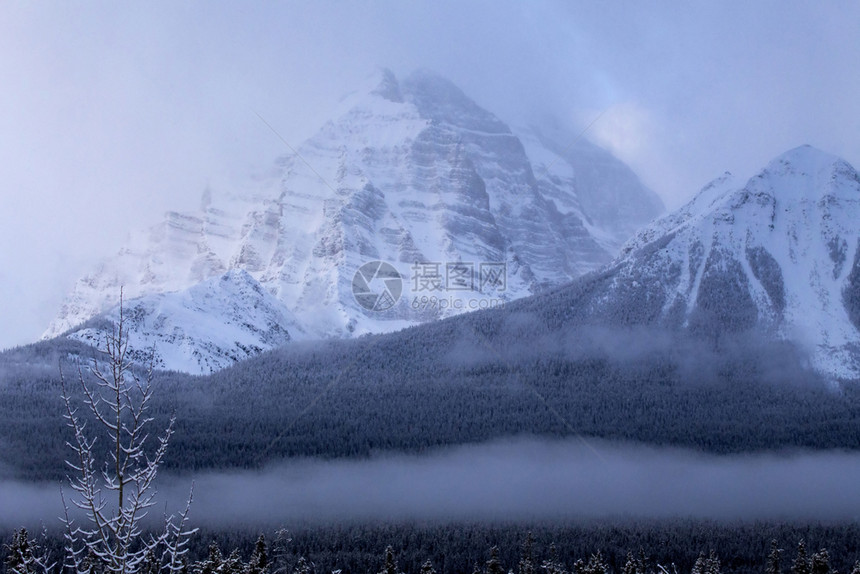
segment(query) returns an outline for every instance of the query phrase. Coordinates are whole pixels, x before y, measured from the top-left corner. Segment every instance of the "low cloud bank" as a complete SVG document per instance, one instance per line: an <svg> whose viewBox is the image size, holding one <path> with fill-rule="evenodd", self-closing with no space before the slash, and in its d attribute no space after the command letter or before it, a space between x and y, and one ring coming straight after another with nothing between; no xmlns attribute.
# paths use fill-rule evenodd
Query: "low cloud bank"
<svg viewBox="0 0 860 574"><path fill-rule="evenodd" d="M827 452L725 456L704 455L688 451L579 440L551 441L525 439L445 449L424 455L387 455L364 460L321 461L313 460L292 461L260 472L209 473L195 477L192 522L209 526L243 523L278 525L295 521L318 522L380 520L511 520L625 517L646 518L684 517L718 520L856 520L860 515L860 453ZM0 526L55 522L61 511L58 485L34 485L0 482ZM173 478L162 481L161 498L170 510L182 508L191 480Z"/></svg>

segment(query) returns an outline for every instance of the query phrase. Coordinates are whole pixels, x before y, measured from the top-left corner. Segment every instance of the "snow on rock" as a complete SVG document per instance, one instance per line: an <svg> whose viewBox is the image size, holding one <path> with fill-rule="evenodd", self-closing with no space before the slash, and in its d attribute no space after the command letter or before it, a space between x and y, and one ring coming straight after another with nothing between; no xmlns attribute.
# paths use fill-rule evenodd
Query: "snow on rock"
<svg viewBox="0 0 860 574"><path fill-rule="evenodd" d="M123 302L124 323L128 330L130 354L142 362L152 350L157 368L200 374L206 374L294 340L301 340L307 336L290 311L243 270L232 270L219 277L211 278L182 291L152 294ZM101 347L106 330L119 322L120 307L116 306L71 333L69 337Z"/></svg>
<svg viewBox="0 0 860 574"><path fill-rule="evenodd" d="M244 189L206 190L199 209L192 213L168 213L159 225L135 235L123 250L78 281L44 336L53 337L73 329L116 304L121 285L128 299L180 292L234 270L242 270L262 286L262 293L284 306L304 332L313 337L346 337L392 330L476 308L519 298L563 283L603 265L635 227L657 214L662 208L624 165L594 146L579 144L568 150L540 153L540 140L524 144L498 117L478 106L449 81L427 72L418 72L401 81L384 69L342 102L339 113L293 153L280 158L269 174L248 181ZM353 279L360 266L375 259L393 264L404 280L398 304L382 312L368 312L353 297ZM430 292L418 289L416 262L437 263L444 282L448 263L473 267L475 290ZM480 263L505 265L504 289L480 290ZM564 155L552 171L536 167L530 158ZM446 304L414 305L422 295L447 300ZM644 196L639 209L636 194Z"/></svg>
<svg viewBox="0 0 860 574"><path fill-rule="evenodd" d="M860 201L860 176L847 161L804 145L780 155L747 182L738 182L727 174L708 185L688 205L652 223L624 246L621 256L609 267L608 286L593 303L597 316L620 318L625 322L656 323L687 329L708 336L754 328L800 344L809 351L813 368L836 379L860 379Z"/></svg>
<svg viewBox="0 0 860 574"><path fill-rule="evenodd" d="M581 134L570 133L556 126L532 126L515 129L530 159L543 194L564 214L572 214L582 221L589 233L608 251L615 254L623 244L645 225L664 212L665 208L659 196L645 186L630 168L607 151L584 139Z"/></svg>

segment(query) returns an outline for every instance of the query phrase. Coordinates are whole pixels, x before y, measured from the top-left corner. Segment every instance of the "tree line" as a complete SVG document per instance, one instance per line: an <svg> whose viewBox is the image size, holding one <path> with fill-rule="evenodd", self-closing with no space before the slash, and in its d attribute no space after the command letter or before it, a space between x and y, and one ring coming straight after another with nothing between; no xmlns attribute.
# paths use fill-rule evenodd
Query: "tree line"
<svg viewBox="0 0 860 574"><path fill-rule="evenodd" d="M614 545L598 527L572 528L579 536L568 547L558 544L538 545L538 536L572 534L554 526L536 535L520 526L453 525L419 526L353 526L311 530L299 533L279 530L269 540L263 534L254 537L250 531L201 533L175 570L184 574L375 574L794 574L860 574L860 561L850 562L850 555L857 556L855 547L834 558L826 547L811 552L802 538L790 552L773 539L766 543L761 535L781 529L798 535L800 529L786 526L723 527L715 539L727 552L742 552L723 559L715 549L698 550L693 546L710 542L695 537L703 532L682 523L659 526L656 532L663 538L656 548L623 548L638 536L636 530L644 525L614 526ZM60 538L33 540L25 528L14 531L3 548L2 566L7 574L43 574L52 552L62 552ZM98 574L113 571L91 555L76 572ZM137 572L155 574L162 569L152 555L143 560ZM745 555L741 538L754 534L755 555ZM833 527L820 527L811 533L817 538L833 534ZM608 549L583 550L585 544L601 543ZM384 536L391 536L395 544L384 544ZM490 546L480 546L489 540L498 542ZM733 538L738 544L725 546Z"/></svg>
<svg viewBox="0 0 860 574"><path fill-rule="evenodd" d="M211 469L256 468L289 457L356 458L382 451L419 452L442 446L473 443L517 435L562 438L572 435L680 447L720 454L799 448L860 450L860 384L834 389L815 382L770 381L759 363L737 355L715 365L658 354L622 361L604 356L565 357L552 354L518 357L511 349L502 356L473 354L471 359L449 353L436 361L418 352L428 342L421 336L413 343L408 332L396 346L386 338L340 343L320 343L311 349L281 349L204 378L174 373L154 373L151 412L160 426L176 416L174 438L164 460L164 470L181 472ZM0 381L0 433L7 473L25 480L59 480L65 476L66 439L56 362L50 370L34 364L30 372L18 362ZM790 349L774 349L770 361L792 365ZM35 358L44 347L17 351Z"/></svg>

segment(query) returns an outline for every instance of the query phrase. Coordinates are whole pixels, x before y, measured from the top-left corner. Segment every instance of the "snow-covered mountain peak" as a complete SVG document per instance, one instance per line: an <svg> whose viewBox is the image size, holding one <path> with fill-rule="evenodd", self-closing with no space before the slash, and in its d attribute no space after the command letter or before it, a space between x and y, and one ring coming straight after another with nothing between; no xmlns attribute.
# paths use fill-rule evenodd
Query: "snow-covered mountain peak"
<svg viewBox="0 0 860 574"><path fill-rule="evenodd" d="M787 176L817 176L824 172L829 172L835 164L850 165L844 159L809 145L804 144L781 154L769 162L764 171Z"/></svg>
<svg viewBox="0 0 860 574"><path fill-rule="evenodd" d="M167 214L160 224L136 234L134 240L77 283L45 337L61 334L114 305L121 285L129 298L181 292L234 270L242 270L291 313L309 336L338 337L393 330L432 319L511 300L564 283L609 261L620 239L659 212L659 202L620 161L593 145L558 146L562 156L553 161L553 171L565 166L569 177L555 177L532 159L543 157L538 141L528 149L502 120L479 106L450 81L423 70L401 80L385 69L377 71L341 102L335 115L312 137L278 159L272 171L233 189L206 189L196 212ZM353 295L354 279L361 266L376 261L387 262L402 276L401 296L385 312L369 311ZM503 269L502 290L482 290L481 265ZM432 283L415 276L418 263L439 271ZM469 275L446 291L451 270ZM436 306L420 307L420 297L434 296Z"/></svg>
<svg viewBox="0 0 860 574"><path fill-rule="evenodd" d="M397 103L403 103L403 98L398 81L393 72L386 68L381 69L373 76L371 81L376 85L369 93L380 96L387 100Z"/></svg>
<svg viewBox="0 0 860 574"><path fill-rule="evenodd" d="M773 159L762 171L742 184L725 175L705 187L689 204L651 224L626 245L616 264L616 274L607 301L644 297L635 316L711 336L754 329L803 344L816 368L838 378L860 378L860 225L860 177L848 162L805 145Z"/></svg>
<svg viewBox="0 0 860 574"><path fill-rule="evenodd" d="M408 101L415 105L421 115L435 122L462 129L494 134L510 134L511 130L507 125L492 113L482 108L472 100L458 87L447 79L429 70L418 70L405 78L402 85Z"/></svg>
<svg viewBox="0 0 860 574"><path fill-rule="evenodd" d="M750 180L747 186L748 191L771 195L777 203L788 205L803 202L815 202L827 197L850 199L857 191L849 184L857 179L857 173L851 165L843 159L810 146L804 145L793 149L773 159L764 170Z"/></svg>
<svg viewBox="0 0 860 574"><path fill-rule="evenodd" d="M677 210L660 218L634 236L622 249L623 254L629 253L668 233L687 225L693 225L704 219L715 219L733 225L736 218L747 214L750 219L743 224L755 226L764 225L773 231L777 219L784 220L798 215L808 217L819 210L825 210L829 220L834 206L844 201L853 202L860 199L857 195L858 174L846 160L804 144L786 152L772 160L758 173L742 184L730 173L726 172L702 188L691 201Z"/></svg>
<svg viewBox="0 0 860 574"><path fill-rule="evenodd" d="M335 124L345 121L345 116L371 113L378 111L383 113L387 110L403 109L404 98L400 82L393 72L386 68L378 68L362 80L355 89L344 95L337 106L332 112L330 124Z"/></svg>

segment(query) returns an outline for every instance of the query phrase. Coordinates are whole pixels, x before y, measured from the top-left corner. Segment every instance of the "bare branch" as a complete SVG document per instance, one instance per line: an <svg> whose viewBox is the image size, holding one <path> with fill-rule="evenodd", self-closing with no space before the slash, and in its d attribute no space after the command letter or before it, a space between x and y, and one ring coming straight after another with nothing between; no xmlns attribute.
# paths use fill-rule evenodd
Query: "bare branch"
<svg viewBox="0 0 860 574"><path fill-rule="evenodd" d="M142 532L143 521L156 498L155 482L174 430L175 420L173 416L151 451L147 451L148 425L155 419L147 414L153 394L154 348L148 362L145 376L142 380L129 360L129 341L121 291L120 296L119 320L105 338L102 363L94 357L88 371L94 384L88 384L82 366L78 363L78 375L83 402L96 427L90 431L72 403L60 368L60 375L67 425L72 431L73 438L66 443L74 454L74 462L66 461L76 477L69 477L69 485L75 495L71 505L84 511L88 525L83 527L75 525L69 515L69 506L63 496L66 554L64 566L80 573L90 569L95 560L106 573L134 574L146 563L155 560L168 572L177 572L189 538L197 530L186 526L194 489L182 514L165 518L163 530L144 539ZM95 445L100 435L111 447L102 469L96 473ZM103 495L103 489L116 499L112 506Z"/></svg>

